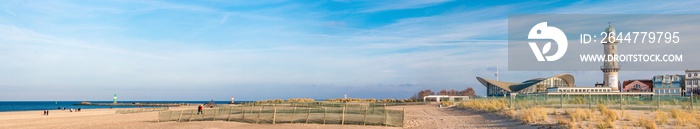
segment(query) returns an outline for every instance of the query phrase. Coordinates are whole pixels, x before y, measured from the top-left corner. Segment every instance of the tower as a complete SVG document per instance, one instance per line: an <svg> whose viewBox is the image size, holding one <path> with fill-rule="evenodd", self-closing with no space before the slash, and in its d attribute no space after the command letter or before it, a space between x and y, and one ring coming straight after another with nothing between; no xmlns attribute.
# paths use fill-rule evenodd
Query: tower
<svg viewBox="0 0 700 129"><path fill-rule="evenodd" d="M601 69L604 74L604 87L610 87L612 92L619 92L619 88L618 83L619 85L618 74L620 67L615 59L608 59L609 56L612 56L617 54L617 46L619 42L620 41L616 41L616 38L615 29L609 24L608 28L605 29L606 34L608 34L606 41L603 43L604 47L604 52L606 60L604 62L603 66L601 66Z"/></svg>
<svg viewBox="0 0 700 129"><path fill-rule="evenodd" d="M117 102L117 94L114 94L113 103L116 104Z"/></svg>

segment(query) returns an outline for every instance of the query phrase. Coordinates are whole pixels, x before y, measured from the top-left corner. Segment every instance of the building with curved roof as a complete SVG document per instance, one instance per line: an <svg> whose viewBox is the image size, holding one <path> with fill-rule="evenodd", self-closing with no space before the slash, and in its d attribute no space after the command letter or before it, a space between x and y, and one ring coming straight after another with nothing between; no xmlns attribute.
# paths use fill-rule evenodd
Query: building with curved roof
<svg viewBox="0 0 700 129"><path fill-rule="evenodd" d="M559 74L551 77L545 78L537 78L524 81L520 83L505 82L499 81L478 77L475 78L483 85L487 88L487 96L500 96L507 95L511 93L525 94L534 93L542 93L547 92L547 88L566 87L574 87L574 82L575 80L572 74L562 73L564 74Z"/></svg>

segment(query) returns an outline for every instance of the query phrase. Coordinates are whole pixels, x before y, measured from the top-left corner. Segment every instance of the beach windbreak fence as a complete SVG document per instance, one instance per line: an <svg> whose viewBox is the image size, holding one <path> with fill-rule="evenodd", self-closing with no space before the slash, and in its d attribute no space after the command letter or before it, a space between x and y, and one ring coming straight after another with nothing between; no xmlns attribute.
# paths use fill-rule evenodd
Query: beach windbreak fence
<svg viewBox="0 0 700 129"><path fill-rule="evenodd" d="M306 124L314 124L367 125L386 126L403 127L405 118L405 110L388 110L385 105L367 104L338 104L326 105L304 104L273 104L271 105L261 104L251 105L229 106L203 109L202 113L195 109L191 110L160 111L158 117L159 122L174 121L180 122L199 121L230 121L263 124L291 123Z"/></svg>
<svg viewBox="0 0 700 129"><path fill-rule="evenodd" d="M605 94L601 95L589 94L580 94L576 95L568 94L523 94L523 95L500 97L492 97L476 99L474 101L502 101L506 104L506 108L513 109L520 109L534 107L559 108L567 109L582 108L596 108L600 105L612 109L639 110L662 110L679 109L698 110L700 105L697 101L700 97L696 96L664 95L636 95L614 94Z"/></svg>
<svg viewBox="0 0 700 129"><path fill-rule="evenodd" d="M169 107L151 107L149 108L145 108L129 109L119 109L114 112L117 114L124 114L137 113L146 112L161 111L165 111L169 109Z"/></svg>

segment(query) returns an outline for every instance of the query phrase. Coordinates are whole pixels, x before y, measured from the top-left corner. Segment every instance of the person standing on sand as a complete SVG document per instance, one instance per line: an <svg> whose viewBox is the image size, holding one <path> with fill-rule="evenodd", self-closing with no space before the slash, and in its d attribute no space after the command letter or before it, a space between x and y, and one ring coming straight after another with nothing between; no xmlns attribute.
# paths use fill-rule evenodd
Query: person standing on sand
<svg viewBox="0 0 700 129"><path fill-rule="evenodd" d="M48 111L47 109L45 114L48 116L49 114L49 109Z"/></svg>
<svg viewBox="0 0 700 129"><path fill-rule="evenodd" d="M202 113L203 115L202 109L203 111L203 107L204 106L200 105L198 107L198 113L196 114L198 114Z"/></svg>

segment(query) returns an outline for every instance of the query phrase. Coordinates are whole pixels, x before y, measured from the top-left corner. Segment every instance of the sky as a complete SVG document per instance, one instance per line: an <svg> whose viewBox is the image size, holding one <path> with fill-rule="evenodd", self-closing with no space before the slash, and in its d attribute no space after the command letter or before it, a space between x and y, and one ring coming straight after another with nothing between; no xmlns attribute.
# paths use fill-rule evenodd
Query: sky
<svg viewBox="0 0 700 129"><path fill-rule="evenodd" d="M406 1L374 0L355 1L351 0L319 1L252 0L163 1L151 0L137 1L103 0L99 1L65 0L35 1L27 0L0 1L0 89L0 100L39 100L48 101L77 100L111 100L115 93L122 100L228 100L232 95L238 100L253 100L299 98L340 98L346 95L353 98L409 98L420 90L463 89L473 86L479 95L485 95L485 89L474 77L494 78L495 69L498 65L501 80L519 81L539 77L547 77L561 73L572 73L576 78L576 85L590 86L602 79L602 71L508 71L507 50L508 15L517 14L696 14L700 12L700 1L566 1L544 2L481 1L419 0ZM646 79L657 74L683 74L683 71L628 71L620 73L620 79Z"/></svg>

